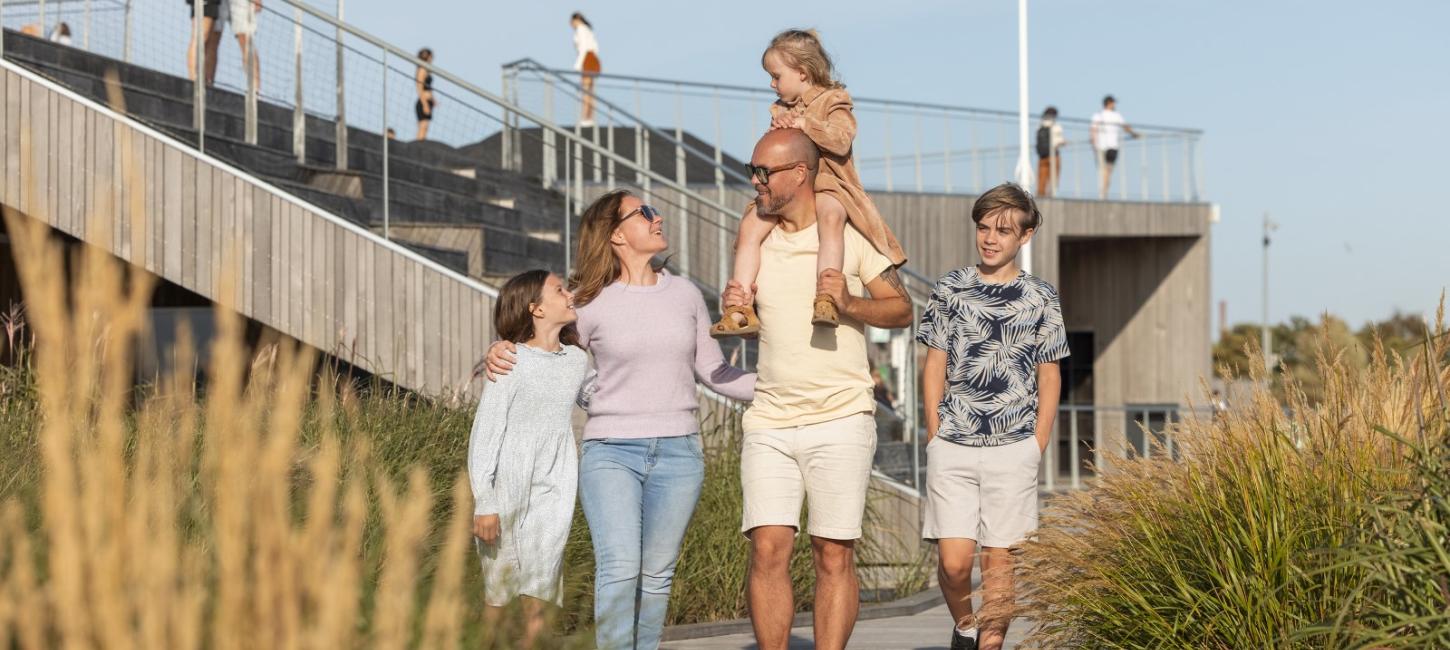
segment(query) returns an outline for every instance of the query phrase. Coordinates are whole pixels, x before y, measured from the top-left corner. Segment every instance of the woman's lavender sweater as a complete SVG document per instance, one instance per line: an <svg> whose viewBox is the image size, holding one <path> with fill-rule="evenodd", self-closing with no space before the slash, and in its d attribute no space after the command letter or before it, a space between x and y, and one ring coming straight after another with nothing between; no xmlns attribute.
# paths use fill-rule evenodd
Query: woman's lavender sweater
<svg viewBox="0 0 1450 650"><path fill-rule="evenodd" d="M748 402L752 398L756 375L727 364L717 343L709 336L710 318L700 290L685 279L660 272L656 285L635 287L618 281L608 286L588 304L577 308L581 344L592 353L598 373L589 399L584 438L638 438L679 436L699 432L696 381L727 397Z"/></svg>

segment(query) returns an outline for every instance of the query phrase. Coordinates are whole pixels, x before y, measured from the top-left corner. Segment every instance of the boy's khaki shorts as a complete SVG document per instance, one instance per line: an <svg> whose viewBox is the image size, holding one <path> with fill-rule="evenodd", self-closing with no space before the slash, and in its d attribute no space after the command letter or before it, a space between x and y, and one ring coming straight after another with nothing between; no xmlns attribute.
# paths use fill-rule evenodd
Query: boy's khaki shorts
<svg viewBox="0 0 1450 650"><path fill-rule="evenodd" d="M747 431L744 436L741 460L741 475L744 500L742 534L765 525L798 527L803 499L808 507L807 534L827 539L852 540L862 537L862 519L876 445L875 421L871 413L861 413L821 423L790 428Z"/></svg>
<svg viewBox="0 0 1450 650"><path fill-rule="evenodd" d="M928 540L959 538L975 540L979 546L1005 548L1025 540L1038 526L1038 473L1042 456L1035 435L1023 440L995 447L971 447L935 438L927 446L926 504L924 509L922 537Z"/></svg>

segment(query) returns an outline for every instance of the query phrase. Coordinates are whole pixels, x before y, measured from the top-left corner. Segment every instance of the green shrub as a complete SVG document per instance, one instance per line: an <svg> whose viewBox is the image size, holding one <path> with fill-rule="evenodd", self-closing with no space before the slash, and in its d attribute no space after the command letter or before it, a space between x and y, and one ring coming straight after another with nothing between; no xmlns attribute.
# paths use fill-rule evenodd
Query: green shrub
<svg viewBox="0 0 1450 650"><path fill-rule="evenodd" d="M1312 405L1299 390L1285 407L1261 391L1250 407L1216 418L1187 420L1173 432L1181 460L1137 459L1116 461L1093 488L1054 499L1045 510L1037 541L1027 544L1021 569L1024 615L1037 623L1032 639L1047 647L1170 648L1336 648L1334 624L1365 611L1369 565L1343 561L1342 551L1355 545L1369 516L1414 489L1415 458L1379 431L1416 431L1450 381L1444 373L1428 372L1424 363L1379 353L1367 366L1342 362L1332 348L1319 355L1320 400ZM1434 573L1418 571L1405 590L1424 595ZM1433 536L1436 524L1423 520L1397 523Z"/></svg>

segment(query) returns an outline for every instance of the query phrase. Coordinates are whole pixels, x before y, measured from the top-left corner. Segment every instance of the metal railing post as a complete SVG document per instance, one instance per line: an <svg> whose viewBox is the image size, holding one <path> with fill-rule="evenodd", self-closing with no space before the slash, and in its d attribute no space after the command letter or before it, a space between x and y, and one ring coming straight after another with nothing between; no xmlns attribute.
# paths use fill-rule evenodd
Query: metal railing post
<svg viewBox="0 0 1450 650"><path fill-rule="evenodd" d="M723 205L726 203L726 190L724 181L723 156L721 147L722 133L721 127L719 94L717 89L713 96L714 138L713 156L716 168L714 174L717 193L717 202ZM727 250L727 234L725 228L717 228L716 246L717 268L717 289L723 291L728 281L729 265L728 260L731 256Z"/></svg>
<svg viewBox="0 0 1450 650"><path fill-rule="evenodd" d="M1183 197L1186 202L1196 201L1197 197L1191 186L1190 174L1192 165L1192 154L1191 141L1188 135L1185 134L1180 136L1180 146L1182 150L1182 189Z"/></svg>
<svg viewBox="0 0 1450 650"><path fill-rule="evenodd" d="M505 170L510 170L512 155L512 143L511 112L505 109L503 113L502 126L500 136L500 167ZM513 73L512 68L505 66L501 72L501 95L505 97L511 97L511 82L510 78Z"/></svg>
<svg viewBox="0 0 1450 650"><path fill-rule="evenodd" d="M382 118L382 162L382 190L384 239L390 239L390 139L388 135L388 51L383 49L382 56L381 112Z"/></svg>
<svg viewBox="0 0 1450 650"><path fill-rule="evenodd" d="M132 0L126 0L124 8L123 27L123 61L127 63L131 63L132 53Z"/></svg>
<svg viewBox="0 0 1450 650"><path fill-rule="evenodd" d="M605 145L610 153L617 153L615 146L615 138L616 122L613 109L605 112L606 122L606 140ZM609 191L613 191L616 188L615 161L611 158L606 161L606 183Z"/></svg>
<svg viewBox="0 0 1450 650"><path fill-rule="evenodd" d="M84 0L83 7L83 33L82 46L86 51L90 51L90 41L92 17L92 4L91 0Z"/></svg>
<svg viewBox="0 0 1450 650"><path fill-rule="evenodd" d="M551 188L557 177L557 147L553 130L542 128L543 142L541 154L541 178L544 188ZM545 106L544 113L551 124L555 121L553 103L553 85L546 82L544 88L545 92L544 101Z"/></svg>
<svg viewBox="0 0 1450 650"><path fill-rule="evenodd" d="M920 114L914 115L914 135L913 139L914 151L914 171L916 192L920 193L924 190L923 177L921 145L921 135Z"/></svg>
<svg viewBox="0 0 1450 650"><path fill-rule="evenodd" d="M1169 144L1168 145L1169 138L1165 137L1160 140L1160 164L1162 179L1161 200L1166 201L1171 199L1170 183Z"/></svg>
<svg viewBox="0 0 1450 650"><path fill-rule="evenodd" d="M976 142L975 131L975 127L972 122L968 122L968 146L971 153L972 183L971 192L980 192L982 187L982 175L980 155Z"/></svg>
<svg viewBox="0 0 1450 650"><path fill-rule="evenodd" d="M193 71L194 78L193 99L193 126L197 131L198 149L205 151L206 48L205 44L206 36L203 32L204 3L200 2L194 5L193 18L193 41L194 53L193 60L195 67ZM43 24L44 0L41 4L42 20Z"/></svg>
<svg viewBox="0 0 1450 650"><path fill-rule="evenodd" d="M1071 418L1069 438L1070 446L1069 450L1071 483L1073 489L1081 489L1080 466L1081 462L1080 457L1080 441L1078 429L1078 420L1077 411L1070 409L1068 412Z"/></svg>
<svg viewBox="0 0 1450 650"><path fill-rule="evenodd" d="M943 115L943 165L944 193L949 194L953 192L952 173L951 167L952 151L951 121L950 117Z"/></svg>
<svg viewBox="0 0 1450 650"><path fill-rule="evenodd" d="M676 121L675 136L676 182L682 186L687 186L687 178L686 155L683 146L683 98L677 85L675 95ZM679 221L680 242L680 269L683 275L689 276L691 272L692 244L689 225L690 219L682 217ZM689 214L689 201L688 197L680 196L680 211L685 214Z"/></svg>
<svg viewBox="0 0 1450 650"><path fill-rule="evenodd" d="M5 4L4 0L0 0L0 58L2 58L5 50L5 39L3 25L4 4Z"/></svg>
<svg viewBox="0 0 1450 650"><path fill-rule="evenodd" d="M38 0L38 18L41 29L41 37L44 38L49 35L46 26L46 0Z"/></svg>
<svg viewBox="0 0 1450 650"><path fill-rule="evenodd" d="M257 49L258 45L254 37L248 40L248 46L243 64L247 86L244 98L245 103L244 112L244 139L247 144L255 145L257 141L258 117L257 112L258 90L259 79L257 77L259 64L255 63L258 59Z"/></svg>
<svg viewBox="0 0 1450 650"><path fill-rule="evenodd" d="M885 181L886 191L891 193L894 189L892 170L891 131L890 110L888 109L885 114L884 121L885 126L884 131L884 150L885 172Z"/></svg>
<svg viewBox="0 0 1450 650"><path fill-rule="evenodd" d="M570 230L571 212L572 188L570 176L572 165L568 164L568 159L572 157L573 140L565 140L565 154L566 158L564 166L564 211L562 223L562 236L564 259L564 272L567 277L572 263L572 234Z"/></svg>
<svg viewBox="0 0 1450 650"><path fill-rule="evenodd" d="M344 0L337 0L337 19L339 24L336 28L336 132L335 136L336 144L336 168L342 170L348 169L348 146L347 129L345 113L345 54L342 25L344 18Z"/></svg>
<svg viewBox="0 0 1450 650"><path fill-rule="evenodd" d="M292 134L293 152L299 164L305 164L306 158L306 119L304 105L303 66L303 14L301 9L294 7L294 106L292 125Z"/></svg>
<svg viewBox="0 0 1450 650"><path fill-rule="evenodd" d="M1150 192L1149 181L1150 173L1149 154L1151 146L1149 140L1145 137L1140 147L1140 153L1139 157L1140 167L1140 200L1145 201L1149 200Z"/></svg>

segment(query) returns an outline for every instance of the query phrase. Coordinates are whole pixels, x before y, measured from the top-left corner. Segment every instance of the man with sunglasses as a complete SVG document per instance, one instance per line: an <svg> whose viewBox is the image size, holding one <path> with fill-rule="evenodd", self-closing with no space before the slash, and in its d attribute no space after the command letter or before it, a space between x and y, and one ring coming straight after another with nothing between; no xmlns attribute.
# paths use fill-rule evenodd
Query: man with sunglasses
<svg viewBox="0 0 1450 650"><path fill-rule="evenodd" d="M778 129L767 133L755 147L749 170L756 193L756 213L778 222L761 248L762 259L754 294L760 320L758 373L754 400L745 415L741 467L744 502L742 531L752 542L748 598L757 643L762 650L786 649L794 610L788 565L804 499L810 513L807 527L817 570L814 641L817 649L844 648L857 619L859 586L854 565L854 542L862 536L861 524L876 441L873 388L863 327L900 328L911 325L911 302L892 263L853 228L846 229L844 270L816 273L817 238L814 181L820 158L816 145L799 129ZM828 294L836 304L842 320L836 329L812 327L810 313L815 295ZM745 304L744 288L732 280L722 299L727 306Z"/></svg>

